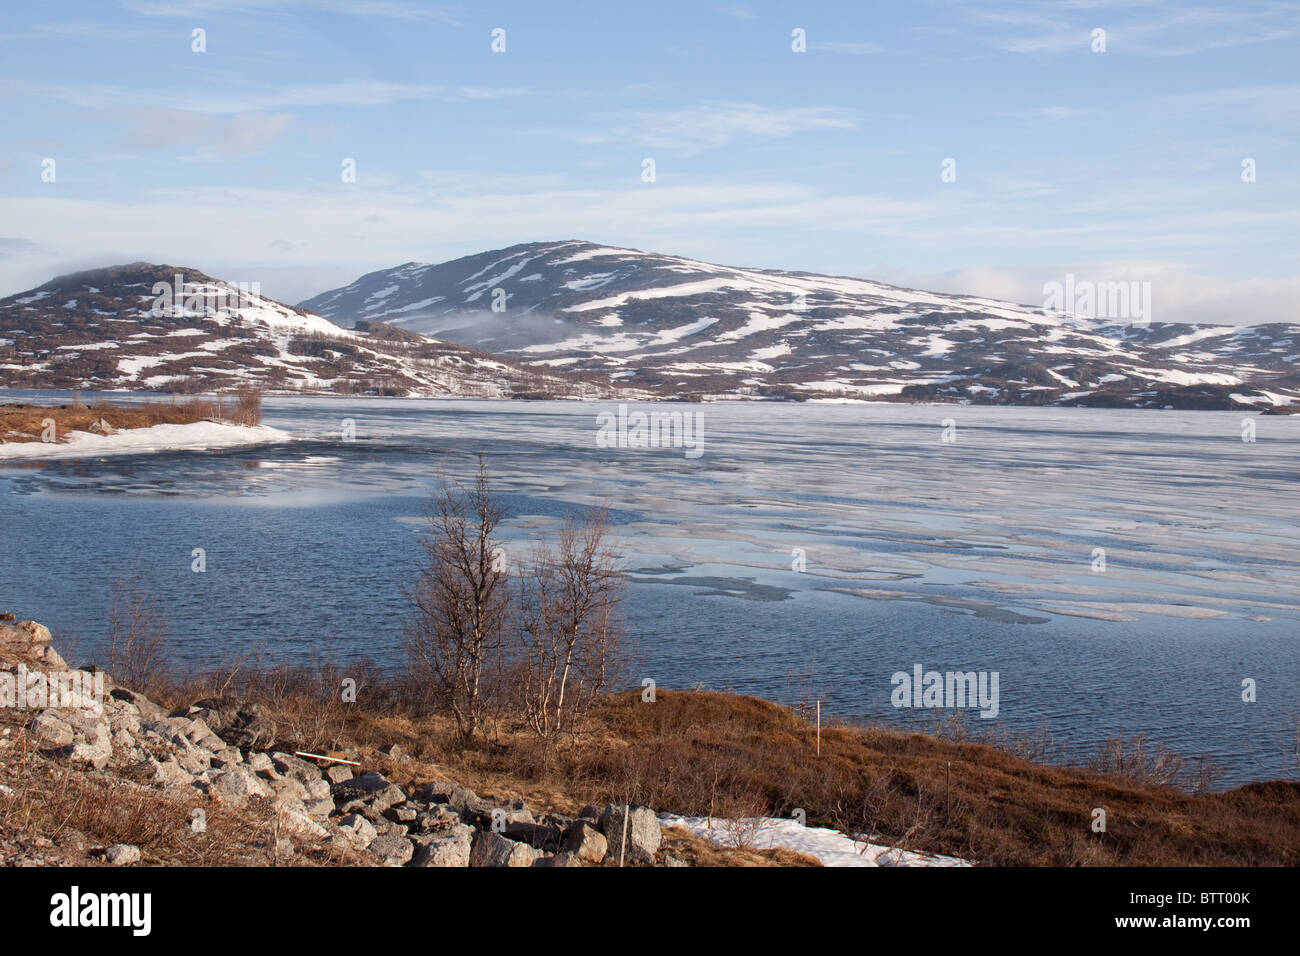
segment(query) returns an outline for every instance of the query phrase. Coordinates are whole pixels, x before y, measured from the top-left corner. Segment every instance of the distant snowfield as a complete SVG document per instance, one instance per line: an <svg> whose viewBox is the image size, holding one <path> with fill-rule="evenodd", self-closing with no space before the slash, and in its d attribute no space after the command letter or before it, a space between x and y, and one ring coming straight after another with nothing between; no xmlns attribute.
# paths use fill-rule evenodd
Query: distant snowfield
<svg viewBox="0 0 1300 956"><path fill-rule="evenodd" d="M792 819L766 818L731 820L701 818L662 814L659 818L661 827L680 827L721 845L735 845L739 842L755 849L787 848L817 858L827 867L929 866L934 867L971 867L968 861L954 857L924 854L876 844L856 842L841 832L827 828L807 827Z"/></svg>
<svg viewBox="0 0 1300 956"><path fill-rule="evenodd" d="M0 445L0 460L40 459L44 460L110 456L175 451L193 451L293 441L290 433L268 426L240 426L205 421L188 424L164 424L143 428L123 430L109 436L77 431L71 433L67 441L58 443L30 442L8 442Z"/></svg>

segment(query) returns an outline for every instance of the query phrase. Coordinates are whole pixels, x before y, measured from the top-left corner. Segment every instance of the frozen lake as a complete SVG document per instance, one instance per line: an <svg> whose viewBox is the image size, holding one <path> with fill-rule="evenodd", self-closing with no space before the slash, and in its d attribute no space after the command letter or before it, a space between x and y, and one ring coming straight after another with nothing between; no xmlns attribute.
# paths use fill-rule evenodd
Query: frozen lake
<svg viewBox="0 0 1300 956"><path fill-rule="evenodd" d="M942 712L893 708L891 674L914 669L999 672L1001 705L995 721L968 714L974 730L1048 731L1069 755L1086 754L1108 735L1143 732L1184 754L1212 756L1226 768L1225 783L1297 775L1293 724L1300 716L1299 417L1251 417L1256 441L1242 441L1243 414L934 406L741 403L635 407L702 415L703 451L598 447L597 416L608 404L269 398L265 422L297 436L289 445L0 466L0 606L92 646L102 635L111 584L124 570L138 572L161 597L185 662L210 665L244 651L400 662L400 631L429 489L438 470L464 477L482 451L512 513L505 532L520 552L555 526L569 506L604 503L612 509L631 578L626 614L641 655L636 674L666 686L730 689L783 700L816 695L828 715L931 727ZM192 549L206 550L207 572L190 571ZM1241 700L1246 678L1257 682L1257 702ZM355 441L340 440L345 418L355 422Z"/></svg>

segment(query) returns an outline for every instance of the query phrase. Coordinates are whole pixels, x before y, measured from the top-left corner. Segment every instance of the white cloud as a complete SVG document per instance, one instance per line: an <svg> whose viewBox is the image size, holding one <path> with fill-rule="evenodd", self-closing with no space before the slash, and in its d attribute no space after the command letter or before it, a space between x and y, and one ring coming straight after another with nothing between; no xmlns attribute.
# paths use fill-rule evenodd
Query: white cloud
<svg viewBox="0 0 1300 956"><path fill-rule="evenodd" d="M630 140L649 148L674 150L689 153L726 146L741 136L779 138L803 132L822 130L853 130L858 123L850 111L834 107L820 106L785 108L770 108L750 103L711 102L694 108L671 110L645 110L636 112L634 124L602 133L584 135L580 141L587 143L607 141Z"/></svg>
<svg viewBox="0 0 1300 956"><path fill-rule="evenodd" d="M1213 50L1292 38L1300 34L1300 10L1295 5L1267 0L1237 0L1231 4L1197 6L1176 0L1147 0L1135 3L1124 0L1078 0L1050 5L1034 2L990 2L986 0L967 0L954 8L988 30L979 36L985 43L1009 52L1040 53L1089 52L1094 27L1107 30L1107 51L1133 55L1186 56Z"/></svg>
<svg viewBox="0 0 1300 956"><path fill-rule="evenodd" d="M412 22L420 21L460 25L458 18L448 10L422 3L404 3L393 0L124 0L123 6L136 13L146 16L178 18L189 18L227 14L264 14L268 12L282 12L294 14L304 11L316 11L349 15L366 18L386 18Z"/></svg>
<svg viewBox="0 0 1300 956"><path fill-rule="evenodd" d="M406 101L433 100L448 102L467 102L521 96L528 92L522 88L498 88L412 84L373 80L301 85L276 88L205 90L179 90L169 85L138 89L106 84L36 84L25 80L7 79L0 82L0 90L27 97L53 99L77 107L100 110L127 107L143 107L180 110L221 115L316 107L373 107Z"/></svg>
<svg viewBox="0 0 1300 956"><path fill-rule="evenodd" d="M1239 325L1279 322L1300 323L1300 276L1237 278L1208 275L1180 262L1121 260L1069 263L1029 267L996 267L984 266L941 272L925 272L883 264L870 269L874 278L894 284L940 292L970 294L1035 306L1044 304L1043 285L1049 282L1065 283L1067 274L1074 274L1076 282L1151 282L1152 321Z"/></svg>

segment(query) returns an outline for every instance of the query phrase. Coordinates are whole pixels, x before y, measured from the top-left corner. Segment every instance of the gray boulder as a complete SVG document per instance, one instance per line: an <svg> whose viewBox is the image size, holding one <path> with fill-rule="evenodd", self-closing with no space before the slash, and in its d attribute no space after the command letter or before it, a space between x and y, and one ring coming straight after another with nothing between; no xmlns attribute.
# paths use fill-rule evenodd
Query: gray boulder
<svg viewBox="0 0 1300 956"><path fill-rule="evenodd" d="M478 832L473 840L469 865L476 867L530 867L542 854L531 846L508 839L494 832L489 830Z"/></svg>
<svg viewBox="0 0 1300 956"><path fill-rule="evenodd" d="M611 804L606 806L600 817L599 826L608 843L607 854L611 861L637 864L652 865L662 839L661 829L654 811L645 806L622 804Z"/></svg>

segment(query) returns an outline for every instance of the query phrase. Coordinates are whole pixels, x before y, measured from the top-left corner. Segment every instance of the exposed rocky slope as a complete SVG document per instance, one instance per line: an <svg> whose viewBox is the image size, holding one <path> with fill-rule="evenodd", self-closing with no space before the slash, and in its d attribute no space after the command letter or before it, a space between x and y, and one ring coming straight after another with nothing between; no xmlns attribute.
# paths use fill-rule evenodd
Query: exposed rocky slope
<svg viewBox="0 0 1300 956"><path fill-rule="evenodd" d="M975 297L928 293L858 279L720 266L679 257L567 241L518 245L438 264L411 263L366 275L345 287L310 298L301 305L342 324L378 320L551 367L584 370L675 395L964 401L1005 404L1202 408L1276 407L1300 400L1300 326L1280 323L1247 327L1104 321ZM504 302L505 312L493 312L493 301Z"/></svg>
<svg viewBox="0 0 1300 956"><path fill-rule="evenodd" d="M28 840L5 829L3 801L19 800L16 772L32 758L93 776L114 792L168 798L189 809L182 817L196 840L203 839L208 819L231 809L264 817L274 855L365 865L432 867L496 866L685 865L663 847L659 820L650 808L621 804L585 808L574 816L549 812L536 817L522 801L495 803L452 781L433 779L399 785L375 770L355 772L346 763L305 757L285 750L275 724L257 704L211 698L169 713L142 694L120 686L101 671L71 671L51 644L50 631L35 622L0 622L0 694L37 673L45 684L59 675L103 688L102 712L29 697L24 708L8 700L0 732L0 864L37 865L66 862L59 845L47 838ZM81 847L94 859L116 865L152 861L131 843ZM398 748L390 747L386 756L390 765L406 759Z"/></svg>
<svg viewBox="0 0 1300 956"><path fill-rule="evenodd" d="M320 316L226 284L192 268L137 263L62 276L28 292L0 299L0 388L124 389L181 392L214 391L252 382L273 393L328 393L434 397L461 396L504 397L594 397L612 390L586 384L564 374L523 367L474 349L377 323L346 330Z"/></svg>

